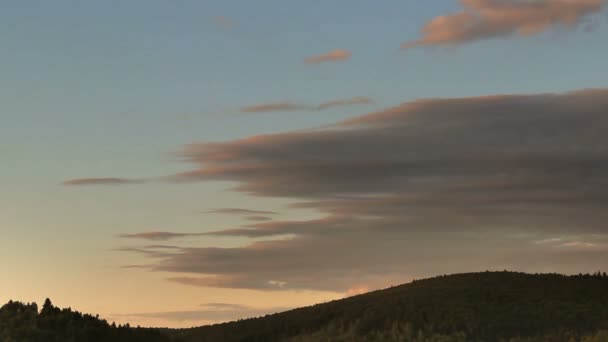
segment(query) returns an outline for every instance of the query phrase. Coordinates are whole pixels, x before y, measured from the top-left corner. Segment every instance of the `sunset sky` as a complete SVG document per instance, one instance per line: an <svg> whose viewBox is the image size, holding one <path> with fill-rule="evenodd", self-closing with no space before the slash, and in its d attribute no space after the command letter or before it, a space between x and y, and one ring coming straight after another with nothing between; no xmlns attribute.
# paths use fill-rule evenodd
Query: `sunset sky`
<svg viewBox="0 0 608 342"><path fill-rule="evenodd" d="M321 302L439 274L497 269L537 272L577 273L608 269L608 10L604 0L318 0L306 1L166 0L48 1L5 1L0 8L0 261L0 303L13 300L42 302L48 296L55 304L97 314L112 321L150 326L185 327L248 317Z"/></svg>

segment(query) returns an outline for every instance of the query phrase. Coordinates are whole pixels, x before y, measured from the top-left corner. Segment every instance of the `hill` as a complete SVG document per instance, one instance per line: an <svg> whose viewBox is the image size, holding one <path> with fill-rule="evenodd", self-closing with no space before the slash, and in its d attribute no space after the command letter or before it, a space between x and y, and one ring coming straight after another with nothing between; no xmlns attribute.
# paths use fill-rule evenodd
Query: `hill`
<svg viewBox="0 0 608 342"><path fill-rule="evenodd" d="M601 330L608 329L608 276L604 274L569 276L554 274L533 275L513 272L482 272L436 277L340 300L258 318L197 328L176 331L175 335L186 341L380 341L576 341L608 341L608 333Z"/></svg>
<svg viewBox="0 0 608 342"><path fill-rule="evenodd" d="M348 298L262 317L188 329L150 329L116 326L94 316L55 307L48 300L39 312L36 304L10 302L0 308L0 342L67 342L144 341L148 342L271 341L301 342L310 341L538 341L584 341L589 342L608 341L608 275L603 274L568 276L553 274L534 275L511 272L485 272L440 276Z"/></svg>

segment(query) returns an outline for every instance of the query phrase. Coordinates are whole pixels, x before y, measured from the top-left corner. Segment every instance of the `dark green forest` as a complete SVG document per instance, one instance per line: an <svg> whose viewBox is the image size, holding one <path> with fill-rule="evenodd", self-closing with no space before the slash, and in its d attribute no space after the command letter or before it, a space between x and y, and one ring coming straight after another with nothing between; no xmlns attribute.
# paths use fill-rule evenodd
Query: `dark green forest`
<svg viewBox="0 0 608 342"><path fill-rule="evenodd" d="M0 342L55 341L246 341L433 341L608 341L608 275L601 273L568 276L556 274L528 274L504 271L460 274L430 278L361 295L262 317L241 320L234 322L188 329L147 329L112 325L94 316L86 315L67 309L55 308L48 300L39 313L36 305L11 302L0 308Z"/></svg>
<svg viewBox="0 0 608 342"><path fill-rule="evenodd" d="M608 276L598 273L591 275L567 276L553 274L533 275L510 272L482 272L436 277L344 299L254 319L178 331L177 335L189 341L411 341L608 341L608 333L601 331L608 328Z"/></svg>
<svg viewBox="0 0 608 342"><path fill-rule="evenodd" d="M74 311L69 308L63 309L55 307L48 298L39 311L36 303L25 303L11 301L0 308L0 342L104 342L108 341L127 342L159 342L172 341L169 336L157 329L132 328L128 325L117 326L95 316Z"/></svg>

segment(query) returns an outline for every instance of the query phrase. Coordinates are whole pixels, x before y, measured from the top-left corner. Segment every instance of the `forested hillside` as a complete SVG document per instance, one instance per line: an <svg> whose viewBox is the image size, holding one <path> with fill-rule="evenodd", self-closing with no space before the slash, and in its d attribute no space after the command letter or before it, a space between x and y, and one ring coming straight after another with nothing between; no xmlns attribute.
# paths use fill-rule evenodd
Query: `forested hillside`
<svg viewBox="0 0 608 342"><path fill-rule="evenodd" d="M608 341L608 333L601 331L608 328L608 277L604 274L569 276L553 274L534 275L510 272L485 272L436 277L362 295L259 318L180 331L176 334L188 341L412 341L576 341Z"/></svg>
<svg viewBox="0 0 608 342"><path fill-rule="evenodd" d="M47 300L41 310L34 304L10 302L0 308L0 342L33 342L144 341L148 342L165 341L201 342L212 341L283 341L294 342L317 341L566 341L608 341L608 276L604 273L589 275L566 276L554 274L534 275L510 272L482 272L436 277L344 299L267 316L189 329L150 329L116 326L94 316L55 307Z"/></svg>

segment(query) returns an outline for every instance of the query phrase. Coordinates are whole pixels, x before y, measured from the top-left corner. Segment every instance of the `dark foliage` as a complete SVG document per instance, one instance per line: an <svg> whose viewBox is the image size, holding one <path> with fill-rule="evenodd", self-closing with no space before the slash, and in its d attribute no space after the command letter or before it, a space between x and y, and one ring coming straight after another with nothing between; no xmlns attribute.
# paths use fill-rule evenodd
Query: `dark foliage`
<svg viewBox="0 0 608 342"><path fill-rule="evenodd" d="M533 275L510 272L483 272L436 277L336 301L253 319L177 331L176 335L190 341L468 341L608 341L608 334L603 330L608 329L608 277L604 274L569 276L554 274Z"/></svg>
<svg viewBox="0 0 608 342"><path fill-rule="evenodd" d="M67 309L61 309L52 305L48 298L39 313L36 303L27 304L11 301L0 308L0 342L108 342L113 341L120 342L124 341L143 342L160 342L171 341L169 337L157 329L132 328L128 325L118 326L111 324L94 316Z"/></svg>

